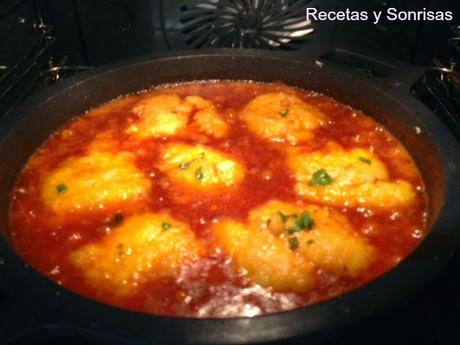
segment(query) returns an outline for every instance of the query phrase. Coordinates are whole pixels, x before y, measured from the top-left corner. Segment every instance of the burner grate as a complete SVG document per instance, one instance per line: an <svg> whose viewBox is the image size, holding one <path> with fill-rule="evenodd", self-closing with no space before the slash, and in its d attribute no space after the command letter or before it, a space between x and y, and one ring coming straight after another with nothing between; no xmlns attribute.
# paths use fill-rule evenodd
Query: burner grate
<svg viewBox="0 0 460 345"><path fill-rule="evenodd" d="M66 66L67 58L65 57L55 63L51 50L56 39L54 35L52 26L46 24L41 15L37 0L34 3L36 19L34 25L35 30L37 34L37 38L33 43L26 54L15 63L9 66L0 64L0 117L26 98L49 85L77 72L89 68L88 66ZM25 1L16 1L3 13L0 16L0 20L5 19L20 5Z"/></svg>
<svg viewBox="0 0 460 345"><path fill-rule="evenodd" d="M444 120L460 141L460 74L458 70L458 65L460 58L460 25L452 27L452 36L449 41L457 53L457 56L452 56L447 64L442 63L438 58L433 60L434 66L426 70L422 79L413 86L412 91L428 107L437 115Z"/></svg>

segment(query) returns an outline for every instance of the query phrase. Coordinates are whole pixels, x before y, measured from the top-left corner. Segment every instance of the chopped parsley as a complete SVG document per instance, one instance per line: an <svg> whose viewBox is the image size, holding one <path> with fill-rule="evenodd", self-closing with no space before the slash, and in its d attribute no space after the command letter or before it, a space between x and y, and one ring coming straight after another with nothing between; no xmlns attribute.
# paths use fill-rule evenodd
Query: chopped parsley
<svg viewBox="0 0 460 345"><path fill-rule="evenodd" d="M322 186L332 184L333 180L331 176L329 175L325 169L320 169L313 173L311 180L308 183L309 186Z"/></svg>
<svg viewBox="0 0 460 345"><path fill-rule="evenodd" d="M190 166L191 162L184 162L186 163L182 163L178 164L178 167L181 169L186 169Z"/></svg>
<svg viewBox="0 0 460 345"><path fill-rule="evenodd" d="M123 221L124 219L124 217L122 213L116 213L106 224L107 226L111 228L119 226Z"/></svg>
<svg viewBox="0 0 460 345"><path fill-rule="evenodd" d="M281 117L285 118L286 117L287 117L289 113L289 109L285 109L283 110L279 113Z"/></svg>
<svg viewBox="0 0 460 345"><path fill-rule="evenodd" d="M295 224L287 228L287 232L292 235L293 234L302 231L307 230L311 230L313 226L313 221L309 214L305 212L300 216L300 217L296 219Z"/></svg>
<svg viewBox="0 0 460 345"><path fill-rule="evenodd" d="M63 193L67 191L68 190L68 186L66 184L62 183L61 183L57 185L56 188L57 193Z"/></svg>
<svg viewBox="0 0 460 345"><path fill-rule="evenodd" d="M118 243L116 247L118 256L121 257L125 254L124 247L123 243Z"/></svg>
<svg viewBox="0 0 460 345"><path fill-rule="evenodd" d="M363 163L370 164L371 164L371 160L361 156L359 157L360 161L362 161Z"/></svg>
<svg viewBox="0 0 460 345"><path fill-rule="evenodd" d="M288 240L290 250L296 250L299 246L299 239L293 234L303 231L308 231L312 229L314 225L314 221L308 212L302 212L300 215L296 214L286 215L279 211L278 210L278 214L281 220L284 224L284 229L287 233L289 235ZM306 243L311 246L310 240ZM267 221L267 228L269 224Z"/></svg>
<svg viewBox="0 0 460 345"><path fill-rule="evenodd" d="M288 217L281 212L279 210L278 215L279 215L282 222L286 222L288 218Z"/></svg>
<svg viewBox="0 0 460 345"><path fill-rule="evenodd" d="M186 162L182 162L177 165L177 167L183 170L189 168L192 163L202 160L205 158L205 152L201 152L199 157Z"/></svg>
<svg viewBox="0 0 460 345"><path fill-rule="evenodd" d="M203 169L204 168L200 167L195 171L195 177L200 181L204 178L204 174Z"/></svg>
<svg viewBox="0 0 460 345"><path fill-rule="evenodd" d="M289 242L289 247L291 250L295 250L298 249L299 245L299 242L297 237L293 236L291 238L290 236L288 240Z"/></svg>
<svg viewBox="0 0 460 345"><path fill-rule="evenodd" d="M172 225L170 223L164 222L163 222L161 226L162 226L163 231L165 231L169 229L169 227L170 229Z"/></svg>
<svg viewBox="0 0 460 345"><path fill-rule="evenodd" d="M301 231L303 230L301 229L295 225L290 227L287 230L288 234L290 234L291 235Z"/></svg>
<svg viewBox="0 0 460 345"><path fill-rule="evenodd" d="M308 244L309 246L314 244L314 240L313 239L309 239L307 242L307 246Z"/></svg>
<svg viewBox="0 0 460 345"><path fill-rule="evenodd" d="M286 231L291 235L298 232L306 230L311 230L314 224L312 218L307 212L303 212L299 217L297 214L285 215L281 212L277 212L286 227Z"/></svg>
<svg viewBox="0 0 460 345"><path fill-rule="evenodd" d="M296 226L303 230L306 229L311 229L313 226L313 220L310 215L306 212L303 212L296 222Z"/></svg>
<svg viewBox="0 0 460 345"><path fill-rule="evenodd" d="M285 223L287 220L292 219L296 219L297 217L297 215L296 214L286 215L279 211L278 210L278 214L282 222Z"/></svg>

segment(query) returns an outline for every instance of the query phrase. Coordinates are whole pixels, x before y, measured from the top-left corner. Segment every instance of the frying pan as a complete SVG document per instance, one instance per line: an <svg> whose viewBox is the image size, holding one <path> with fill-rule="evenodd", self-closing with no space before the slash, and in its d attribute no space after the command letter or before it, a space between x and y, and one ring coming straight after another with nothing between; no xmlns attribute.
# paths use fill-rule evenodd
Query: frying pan
<svg viewBox="0 0 460 345"><path fill-rule="evenodd" d="M332 50L323 46L312 46L301 52L289 53L243 50L208 50L160 55L126 61L79 74L45 90L8 114L0 123L0 228L3 234L0 238L0 271L6 279L0 281L0 298L8 298L8 291L18 289L25 292L11 309L15 313L31 313L37 320L28 321L28 326L59 325L138 341L142 343L169 344L185 342L195 344L253 343L285 339L302 335L313 336L367 317L404 299L439 273L452 255L460 238L460 153L459 146L449 129L410 93L410 86L422 73L421 69L395 61L336 48ZM430 232L418 248L395 268L369 284L332 300L296 310L249 318L211 319L194 319L156 316L133 312L105 305L70 292L47 279L17 257L11 245L8 227L8 206L11 189L26 160L47 137L72 117L120 95L148 88L159 84L210 79L252 80L269 82L281 81L289 85L318 91L363 111L388 128L407 148L414 158L424 177L430 201L429 210ZM346 66L356 62L372 72L376 77L350 69Z"/></svg>

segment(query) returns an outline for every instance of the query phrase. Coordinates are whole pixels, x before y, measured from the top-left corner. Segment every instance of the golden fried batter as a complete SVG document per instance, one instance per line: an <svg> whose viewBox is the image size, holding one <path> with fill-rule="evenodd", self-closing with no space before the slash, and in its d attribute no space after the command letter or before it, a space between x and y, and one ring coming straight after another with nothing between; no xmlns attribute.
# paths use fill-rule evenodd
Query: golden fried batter
<svg viewBox="0 0 460 345"><path fill-rule="evenodd" d="M192 105L198 110L193 117L194 121L191 126L197 126L199 131L208 135L218 138L223 138L227 136L230 129L229 126L223 119L211 101L206 100L201 97L197 96L189 96L185 98L185 101Z"/></svg>
<svg viewBox="0 0 460 345"><path fill-rule="evenodd" d="M41 195L45 204L58 214L101 209L111 204L135 202L145 197L151 185L149 180L134 164L134 156L128 152L113 153L96 148L100 144L96 144L86 155L78 157L70 157L61 164L45 178L41 188Z"/></svg>
<svg viewBox="0 0 460 345"><path fill-rule="evenodd" d="M131 125L128 129L128 133L133 133L136 137L141 139L151 137L170 136L172 135L185 134L185 129L190 125L192 129L196 128L198 131L217 138L223 138L229 133L229 127L217 110L213 103L198 96L189 96L184 99L175 94L161 94L144 99L131 110L139 116L140 120Z"/></svg>
<svg viewBox="0 0 460 345"><path fill-rule="evenodd" d="M91 243L80 248L70 254L70 259L74 266L80 269L88 283L94 287L102 289L109 289L119 295L129 295L135 292L139 285L150 279L165 277L177 277L181 271L188 263L197 259L204 254L204 246L197 240L187 224L177 221L167 213L148 213L129 217L119 226L97 243Z"/></svg>
<svg viewBox="0 0 460 345"><path fill-rule="evenodd" d="M327 119L325 115L315 107L304 102L296 96L281 92L265 94L257 97L247 104L240 113L241 119L245 122L249 129L258 136L269 140L281 142L286 141L294 144L300 141L308 140L312 138L314 129L323 126L327 125Z"/></svg>
<svg viewBox="0 0 460 345"><path fill-rule="evenodd" d="M134 133L137 138L155 137L175 134L187 126L189 116L192 110L192 105L184 101L178 96L174 94L163 94L147 98L134 107L132 111L140 117L140 123L131 125L128 129L128 133Z"/></svg>
<svg viewBox="0 0 460 345"><path fill-rule="evenodd" d="M228 155L211 148L201 145L191 145L190 144L170 144L166 146L162 153L160 162L158 168L165 173L176 187L190 188L196 191L215 193L220 191L223 188L227 188L237 184L244 178L244 168L242 164Z"/></svg>
<svg viewBox="0 0 460 345"><path fill-rule="evenodd" d="M214 225L213 232L218 246L222 248L226 254L230 256L237 267L246 271L251 280L265 287L271 287L274 291L285 292L305 292L309 290L313 287L314 281L311 265L297 253L290 250L284 242L269 232L251 228L246 225L233 221L223 221Z"/></svg>
<svg viewBox="0 0 460 345"><path fill-rule="evenodd" d="M354 276L365 270L372 261L374 254L373 248L362 238L357 234L346 218L337 211L329 208L312 205L299 205L273 200L249 212L249 221L251 225L263 231L268 231L289 244L307 260L317 267L342 275Z"/></svg>
<svg viewBox="0 0 460 345"><path fill-rule="evenodd" d="M391 180L385 164L372 152L360 148L347 151L335 143L320 151L310 152L304 152L295 149L290 152L288 162L297 182L294 188L298 194L306 200L315 201L334 206L384 208L407 206L415 199L415 190L411 184L403 180Z"/></svg>

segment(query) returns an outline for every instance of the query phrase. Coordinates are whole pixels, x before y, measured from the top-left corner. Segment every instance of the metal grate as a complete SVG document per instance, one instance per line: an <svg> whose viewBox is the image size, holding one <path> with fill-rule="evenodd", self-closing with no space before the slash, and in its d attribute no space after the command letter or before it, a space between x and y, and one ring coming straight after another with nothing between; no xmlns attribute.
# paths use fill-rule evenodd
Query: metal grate
<svg viewBox="0 0 460 345"><path fill-rule="evenodd" d="M305 20L305 9L310 0L223 0L203 0L181 6L181 22L183 26L182 31L185 36L186 43L192 48L218 47L237 48L296 49L300 47L308 41L308 37L314 30L311 22Z"/></svg>
<svg viewBox="0 0 460 345"><path fill-rule="evenodd" d="M438 59L433 60L434 66L427 69L422 79L414 85L412 90L415 95L420 98L422 102L444 120L453 131L459 140L460 138L460 74L458 70L458 64L460 60L460 25L452 27L452 37L449 38L449 41L457 53L457 56L452 56L447 64L443 63Z"/></svg>
<svg viewBox="0 0 460 345"><path fill-rule="evenodd" d="M67 58L65 57L56 62L53 57L51 50L56 38L53 34L53 28L45 23L42 17L37 1L35 0L34 3L36 19L34 25L38 37L34 42L27 53L15 63L9 66L0 64L0 116L6 113L13 107L34 93L55 82L76 72L90 68L87 66L66 66ZM0 16L0 20L4 19L16 9L23 1L16 1Z"/></svg>

